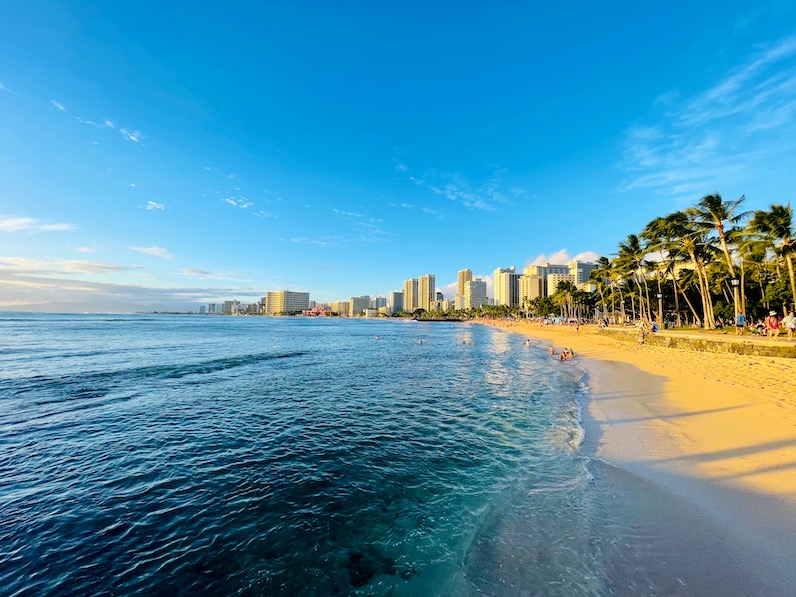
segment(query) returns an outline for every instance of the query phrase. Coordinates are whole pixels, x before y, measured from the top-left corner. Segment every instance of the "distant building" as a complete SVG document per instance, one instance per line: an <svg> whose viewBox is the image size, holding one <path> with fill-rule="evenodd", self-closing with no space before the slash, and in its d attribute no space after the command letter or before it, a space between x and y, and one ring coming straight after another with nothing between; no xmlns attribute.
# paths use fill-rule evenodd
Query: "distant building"
<svg viewBox="0 0 796 597"><path fill-rule="evenodd" d="M418 289L417 293L418 299L418 303L417 307L429 311L433 310L432 304L436 299L435 276L431 274L427 274L418 278Z"/></svg>
<svg viewBox="0 0 796 597"><path fill-rule="evenodd" d="M387 299L384 297L375 297L370 299L370 307L377 310L387 305Z"/></svg>
<svg viewBox="0 0 796 597"><path fill-rule="evenodd" d="M205 305L200 305L199 309L199 313L202 314L206 314L207 308Z"/></svg>
<svg viewBox="0 0 796 597"><path fill-rule="evenodd" d="M528 300L529 301L544 296L545 280L541 276L534 274L529 274L525 273L519 277L519 305L524 306Z"/></svg>
<svg viewBox="0 0 796 597"><path fill-rule="evenodd" d="M418 281L415 277L411 279L404 281L403 294L403 301L404 311L411 313L415 311L419 307L418 302Z"/></svg>
<svg viewBox="0 0 796 597"><path fill-rule="evenodd" d="M476 309L488 304L487 297L487 287L485 282L479 278L469 281L464 284L463 307L465 309Z"/></svg>
<svg viewBox="0 0 796 597"><path fill-rule="evenodd" d="M590 280L591 272L598 267L596 263L584 262L573 260L567 263L569 269L569 273L575 276L575 284L582 284L587 282Z"/></svg>
<svg viewBox="0 0 796 597"><path fill-rule="evenodd" d="M388 305L392 313L396 313L404 310L403 292L399 291L393 291L389 293L389 298Z"/></svg>
<svg viewBox="0 0 796 597"><path fill-rule="evenodd" d="M584 283L589 281L591 273L597 266L593 263L572 260L565 265L545 263L544 265L533 265L524 269L524 275L537 275L541 278L543 285L542 296L549 296L555 293L559 281L569 281L576 285ZM553 278L554 284L550 284L550 275L568 275L572 278Z"/></svg>
<svg viewBox="0 0 796 597"><path fill-rule="evenodd" d="M336 314L340 316L349 316L350 312L350 301L337 301L331 303L331 311Z"/></svg>
<svg viewBox="0 0 796 597"><path fill-rule="evenodd" d="M268 291L265 297L264 310L264 315L273 315L285 313L298 313L309 309L309 293L305 292L296 292L285 290L279 291Z"/></svg>
<svg viewBox="0 0 796 597"><path fill-rule="evenodd" d="M564 274L556 273L551 273L553 274L548 274L547 279L548 296L549 296L555 293L558 287L558 284L562 282L569 282L576 285L576 276L572 274L568 273Z"/></svg>
<svg viewBox="0 0 796 597"><path fill-rule="evenodd" d="M519 276L516 272L514 267L509 268L499 268L494 270L493 280L494 282L494 299L495 305L502 305L510 307L516 306L519 301Z"/></svg>
<svg viewBox="0 0 796 597"><path fill-rule="evenodd" d="M362 315L364 311L370 307L370 296L366 296L354 297L349 298L349 315L352 317L357 317Z"/></svg>
<svg viewBox="0 0 796 597"><path fill-rule="evenodd" d="M473 275L471 269L464 269L457 272L457 291L456 296L459 297L459 296L463 297L464 293L465 284L468 282L473 280Z"/></svg>

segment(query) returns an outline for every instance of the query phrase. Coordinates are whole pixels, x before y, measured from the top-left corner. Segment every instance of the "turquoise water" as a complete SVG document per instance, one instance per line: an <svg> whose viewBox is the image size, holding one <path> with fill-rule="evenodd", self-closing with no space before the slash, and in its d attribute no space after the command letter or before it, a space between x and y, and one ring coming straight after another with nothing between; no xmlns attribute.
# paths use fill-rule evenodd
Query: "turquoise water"
<svg viewBox="0 0 796 597"><path fill-rule="evenodd" d="M9 595L192 594L272 595L675 595L679 577L646 548L658 538L656 527L634 521L634 499L615 511L617 496L598 465L581 450L580 406L585 388L577 363L561 363L517 336L468 324L280 318L0 314L0 593Z"/></svg>

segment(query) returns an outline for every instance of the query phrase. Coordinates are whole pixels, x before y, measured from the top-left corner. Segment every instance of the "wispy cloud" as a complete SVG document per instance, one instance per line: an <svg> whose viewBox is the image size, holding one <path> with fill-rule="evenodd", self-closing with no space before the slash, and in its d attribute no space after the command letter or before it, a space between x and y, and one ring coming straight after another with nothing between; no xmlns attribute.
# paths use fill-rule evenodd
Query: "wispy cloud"
<svg viewBox="0 0 796 597"><path fill-rule="evenodd" d="M118 131L126 141L136 143L142 143L143 135L140 131L123 128Z"/></svg>
<svg viewBox="0 0 796 597"><path fill-rule="evenodd" d="M254 301L263 295L262 288L252 285L184 287L180 286L153 287L132 283L121 283L114 278L125 272L140 275L146 268L109 263L56 260L41 260L12 257L0 257L0 307L45 311L62 311L129 312L150 309L196 309L200 303L215 302L231 297ZM111 282L101 276L112 276Z"/></svg>
<svg viewBox="0 0 796 597"><path fill-rule="evenodd" d="M82 247L77 247L73 250L76 252L83 253L93 253L94 249L87 247L81 246Z"/></svg>
<svg viewBox="0 0 796 597"><path fill-rule="evenodd" d="M220 175L229 180L236 180L240 177L237 173L231 172L225 172L214 166L205 166L203 169L209 172Z"/></svg>
<svg viewBox="0 0 796 597"><path fill-rule="evenodd" d="M0 81L0 91L7 92L11 93L11 90L8 88Z"/></svg>
<svg viewBox="0 0 796 597"><path fill-rule="evenodd" d="M243 209L246 209L254 205L254 202L247 197L241 196L229 196L231 197L226 197L222 200L230 205Z"/></svg>
<svg viewBox="0 0 796 597"><path fill-rule="evenodd" d="M337 214L339 215L357 218L359 218L363 217L363 214L347 211L336 209L338 208L333 208L332 211Z"/></svg>
<svg viewBox="0 0 796 597"><path fill-rule="evenodd" d="M252 214L260 218L269 219L275 219L279 217L269 212L262 210L255 212Z"/></svg>
<svg viewBox="0 0 796 597"><path fill-rule="evenodd" d="M135 251L146 254L151 256L158 257L166 259L174 259L174 255L166 249L162 247L154 246L148 247L129 247L129 249Z"/></svg>
<svg viewBox="0 0 796 597"><path fill-rule="evenodd" d="M507 180L508 170L495 164L489 164L490 174L483 179L476 181L458 172L445 171L441 172L435 169L426 169L421 176L417 176L402 162L396 162L396 172L405 175L407 180L417 187L426 188L437 196L471 209L485 211L496 211L503 207L510 206L527 197L525 190L515 185L511 185Z"/></svg>
<svg viewBox="0 0 796 597"><path fill-rule="evenodd" d="M167 207L163 204L153 201L147 201L147 203L145 207L146 210L165 210Z"/></svg>
<svg viewBox="0 0 796 597"><path fill-rule="evenodd" d="M55 100L50 100L51 105L55 107L57 109L62 112L67 112L67 110L65 106Z"/></svg>
<svg viewBox="0 0 796 597"><path fill-rule="evenodd" d="M37 219L28 217L13 217L0 215L0 232L38 231L38 232L61 231L66 231L75 229L74 225L66 223L56 223L52 224L44 223Z"/></svg>
<svg viewBox="0 0 796 597"><path fill-rule="evenodd" d="M28 275L62 275L85 274L107 274L128 271L135 271L144 269L140 266L117 264L112 263L77 260L43 259L38 259L18 257L0 257L0 271L21 273Z"/></svg>
<svg viewBox="0 0 796 597"><path fill-rule="evenodd" d="M622 186L623 191L648 189L673 201L692 201L700 195L757 177L772 166L787 161L796 149L796 37L791 37L751 55L744 63L729 71L711 86L691 97L683 97L677 92L663 92L653 106L657 113L649 122L634 126L627 130L621 168L629 174Z"/></svg>
<svg viewBox="0 0 796 597"><path fill-rule="evenodd" d="M335 240L319 238L320 239L311 239L303 237L294 237L289 239L289 242L297 244L307 244L321 246L325 247L328 246L332 246L338 244Z"/></svg>
<svg viewBox="0 0 796 597"><path fill-rule="evenodd" d="M192 268L183 268L181 271L184 275L193 276L206 277L211 276L214 274L208 270L204 270Z"/></svg>

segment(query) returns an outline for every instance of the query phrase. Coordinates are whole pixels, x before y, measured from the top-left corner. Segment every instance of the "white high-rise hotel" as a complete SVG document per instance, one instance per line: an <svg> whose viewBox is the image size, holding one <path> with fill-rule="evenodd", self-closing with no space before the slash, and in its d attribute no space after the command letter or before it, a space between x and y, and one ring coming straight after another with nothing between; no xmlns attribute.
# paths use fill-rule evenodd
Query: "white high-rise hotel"
<svg viewBox="0 0 796 597"><path fill-rule="evenodd" d="M525 304L525 302L536 298L549 296L556 292L558 284L563 281L571 282L576 285L588 282L591 272L597 265L573 260L565 265L552 264L534 265L525 268L522 275L517 274L514 267L508 268L499 268L494 271L494 305L503 305L511 307Z"/></svg>

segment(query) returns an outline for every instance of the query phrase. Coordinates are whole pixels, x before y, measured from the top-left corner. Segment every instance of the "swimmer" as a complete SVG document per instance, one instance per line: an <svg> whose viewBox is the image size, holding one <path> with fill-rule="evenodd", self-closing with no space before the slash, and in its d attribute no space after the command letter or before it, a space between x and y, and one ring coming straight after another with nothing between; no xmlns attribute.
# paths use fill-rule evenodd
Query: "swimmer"
<svg viewBox="0 0 796 597"><path fill-rule="evenodd" d="M548 349L547 353L550 355L554 355L556 354L553 346L549 346Z"/></svg>

